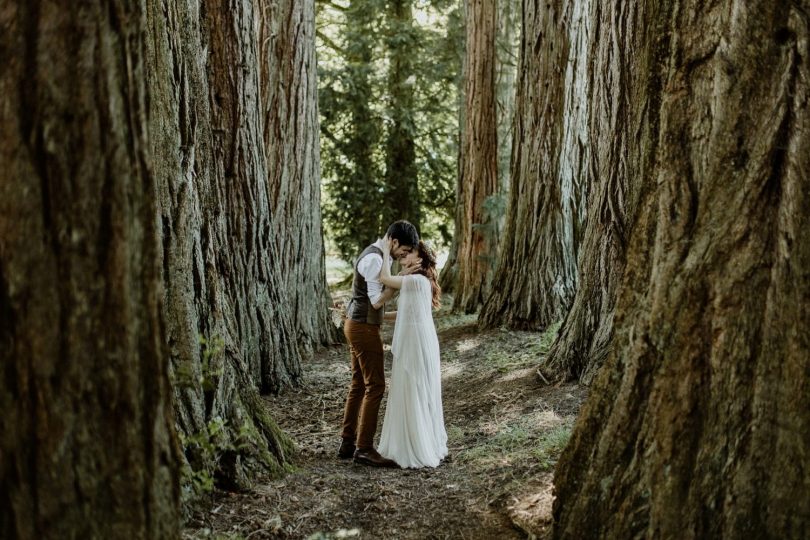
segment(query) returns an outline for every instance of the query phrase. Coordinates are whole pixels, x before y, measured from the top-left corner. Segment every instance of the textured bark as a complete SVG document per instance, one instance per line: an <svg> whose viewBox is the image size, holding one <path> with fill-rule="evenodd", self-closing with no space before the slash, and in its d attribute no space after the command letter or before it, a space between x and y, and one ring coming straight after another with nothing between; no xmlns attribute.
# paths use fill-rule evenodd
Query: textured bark
<svg viewBox="0 0 810 540"><path fill-rule="evenodd" d="M293 0L275 1L263 0L260 4L260 24L259 37L261 101L263 116L263 136L268 172L267 186L272 218L272 236L275 242L275 266L280 269L284 288L288 296L297 342L307 354L314 348L337 342L340 336L329 316L331 301L326 282L320 198L320 175L319 128L315 55L315 17L313 0Z"/></svg>
<svg viewBox="0 0 810 540"><path fill-rule="evenodd" d="M477 310L483 302L491 272L491 260L495 247L495 238L484 229L489 223L484 211L484 201L497 192L497 123L495 85L495 39L497 27L496 3L482 0L468 0L466 4L466 48L464 66L464 92L465 106L460 155L454 253L445 268L445 272L455 273L453 309L471 313Z"/></svg>
<svg viewBox="0 0 810 540"><path fill-rule="evenodd" d="M511 152L505 150L512 148L512 136L514 124L518 55L520 40L521 10L521 0L498 0L498 35L496 41L496 60L497 121L498 125L497 138L499 148L498 161L498 192L504 197L509 193L510 178ZM500 232L505 221L505 214L500 216L497 237L501 236Z"/></svg>
<svg viewBox="0 0 810 540"><path fill-rule="evenodd" d="M745 2L727 0L707 9L703 3L631 3L621 13L621 26L649 31L638 54L659 50L662 96L648 105L660 110L657 159L642 185L638 219L631 233L624 278L617 301L614 351L599 375L556 472L555 533L556 538L806 538L810 533L810 468L806 467L810 435L810 343L806 326L810 316L810 189L809 44L810 2L764 1Z"/></svg>
<svg viewBox="0 0 810 540"><path fill-rule="evenodd" d="M391 0L387 6L389 33L387 43L389 67L388 80L389 103L388 112L390 123L386 144L385 207L387 213L382 223L391 223L400 219L408 220L420 230L421 222L421 200L419 188L419 178L416 162L416 128L414 124L415 106L414 87L415 83L414 64L414 52L417 48L412 19L412 0Z"/></svg>
<svg viewBox="0 0 810 540"><path fill-rule="evenodd" d="M587 167L592 176L588 206L588 216L579 256L577 291L572 306L565 318L555 342L541 369L549 377L563 377L589 384L609 352L612 340L616 295L623 275L629 231L636 215L641 179L648 175L654 159L657 142L658 109L651 105L660 100L661 82L656 67L662 59L646 41L660 36L642 34L639 27L633 28L634 19L627 15L623 1L609 4L594 3L589 16L594 22L588 62L590 95L589 100L589 137L591 145ZM624 13L618 19L615 13Z"/></svg>
<svg viewBox="0 0 810 540"><path fill-rule="evenodd" d="M564 317L574 296L577 284L577 258L585 217L585 202L589 181L587 166L589 142L588 131L588 102L587 51L590 33L588 11L592 0L560 0L546 5L524 4L519 77L512 160L513 167L507 223L496 273L500 284L488 298L479 319L483 327L502 325L522 329L542 329Z"/></svg>
<svg viewBox="0 0 810 540"><path fill-rule="evenodd" d="M149 0L149 83L155 94L150 101L150 131L159 186L159 215L163 236L163 277L166 289L165 309L173 367L177 380L175 395L178 427L187 435L202 433L213 418L225 420L225 442L235 443L244 425L254 434L250 444L239 444L240 454L227 456L232 463L221 463L226 482L246 483L242 465L256 463L276 471L287 461L291 445L266 415L256 390L273 391L296 380L300 372L300 358L291 311L273 238L274 230L261 119L257 39L259 14L250 2L197 2L180 3ZM215 338L222 341L222 354L211 354ZM211 464L195 463L197 456L187 455L195 468ZM207 337L210 345L201 346L200 336Z"/></svg>
<svg viewBox="0 0 810 540"><path fill-rule="evenodd" d="M5 5L0 12L0 50L4 50L0 86L2 102L0 127L0 333L0 538L169 538L178 536L179 497L178 470L164 329L160 309L159 251L155 218L155 180L149 168L143 59L145 19L143 5L120 2L84 2L81 10L67 10L48 2L30 1Z"/></svg>

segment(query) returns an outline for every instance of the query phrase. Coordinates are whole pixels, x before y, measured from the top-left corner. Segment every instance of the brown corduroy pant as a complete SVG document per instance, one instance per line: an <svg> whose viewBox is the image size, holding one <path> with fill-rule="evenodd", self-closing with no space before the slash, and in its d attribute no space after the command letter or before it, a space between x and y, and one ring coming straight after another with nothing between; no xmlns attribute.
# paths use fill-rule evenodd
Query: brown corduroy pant
<svg viewBox="0 0 810 540"><path fill-rule="evenodd" d="M344 412L342 438L354 441L358 448L373 448L373 441L377 426L379 408L385 388L384 357L380 326L347 319L344 325L344 331L350 349L352 377Z"/></svg>

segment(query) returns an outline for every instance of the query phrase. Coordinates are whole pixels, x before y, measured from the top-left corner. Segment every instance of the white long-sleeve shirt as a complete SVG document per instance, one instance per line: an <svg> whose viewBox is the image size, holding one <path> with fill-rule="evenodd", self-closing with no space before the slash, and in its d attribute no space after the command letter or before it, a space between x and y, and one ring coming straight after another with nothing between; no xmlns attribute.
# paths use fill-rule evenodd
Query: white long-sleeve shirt
<svg viewBox="0 0 810 540"><path fill-rule="evenodd" d="M368 295L372 304L379 302L383 290L383 286L379 279L383 261L382 256L375 253L369 253L360 259L357 264L357 270L366 279ZM381 250L384 248L382 239L378 239L373 245Z"/></svg>

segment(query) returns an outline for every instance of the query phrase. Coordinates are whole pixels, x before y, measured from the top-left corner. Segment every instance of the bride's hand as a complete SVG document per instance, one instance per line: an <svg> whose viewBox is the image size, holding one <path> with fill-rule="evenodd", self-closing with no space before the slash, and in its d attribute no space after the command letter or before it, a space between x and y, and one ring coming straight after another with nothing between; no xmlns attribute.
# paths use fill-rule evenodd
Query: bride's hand
<svg viewBox="0 0 810 540"><path fill-rule="evenodd" d="M422 263L422 258L415 260L412 265L403 265L398 275L403 276L412 274L417 272L420 268Z"/></svg>

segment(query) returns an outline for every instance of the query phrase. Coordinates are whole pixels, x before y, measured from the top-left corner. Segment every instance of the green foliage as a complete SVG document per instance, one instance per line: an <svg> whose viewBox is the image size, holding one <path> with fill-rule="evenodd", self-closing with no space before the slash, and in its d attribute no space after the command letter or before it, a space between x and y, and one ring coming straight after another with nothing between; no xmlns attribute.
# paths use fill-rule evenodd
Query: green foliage
<svg viewBox="0 0 810 540"><path fill-rule="evenodd" d="M200 336L199 341L202 347L201 366L201 374L198 381L204 391L213 391L216 387L216 382L223 372L223 367L221 364L221 354L224 349L224 341L216 335L209 339Z"/></svg>
<svg viewBox="0 0 810 540"><path fill-rule="evenodd" d="M224 341L216 335L209 339L200 335L199 340L201 347L200 369L196 377L193 363L189 361L182 362L174 368L171 381L173 386L184 388L193 388L198 385L205 391L213 391L216 386L216 382L223 372L223 368L220 362L220 356L224 349Z"/></svg>
<svg viewBox="0 0 810 540"><path fill-rule="evenodd" d="M463 36L457 1L418 2L413 10L414 1L351 0L345 9L337 9L329 3L319 4L318 59L324 218L327 237L345 260L350 261L391 222L397 219L410 219L423 235L438 241L449 242L455 201L458 85L461 61L459 41Z"/></svg>
<svg viewBox="0 0 810 540"><path fill-rule="evenodd" d="M187 436L180 431L180 441L187 460L181 470L181 483L184 502L192 501L207 493L212 492L214 487L214 474L218 467L220 459L225 452L234 449L226 433L226 422L219 417L215 417L208 422L203 429L191 435Z"/></svg>

